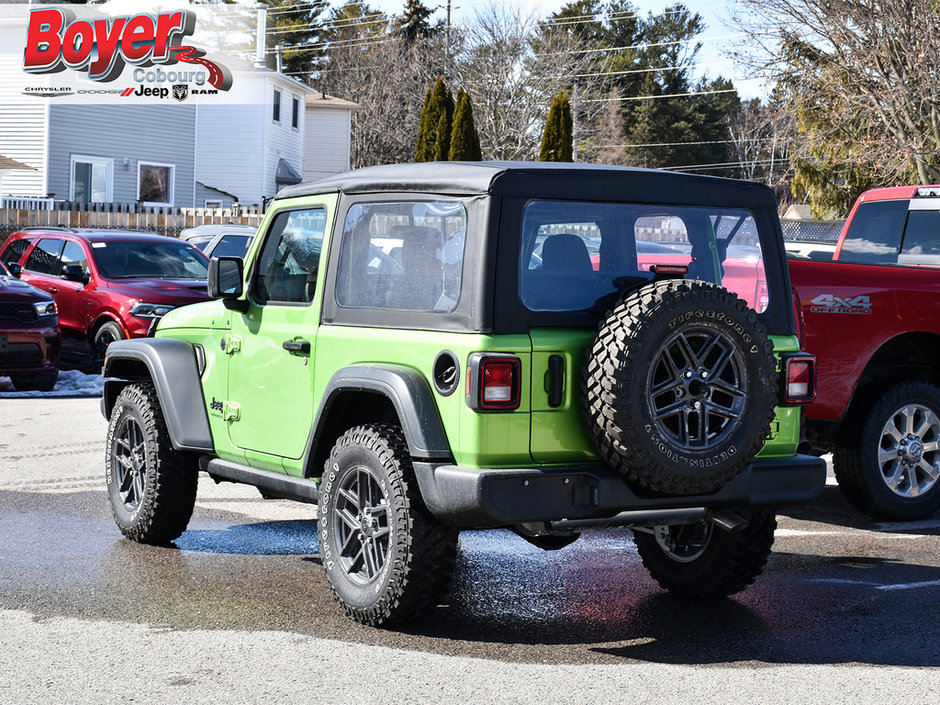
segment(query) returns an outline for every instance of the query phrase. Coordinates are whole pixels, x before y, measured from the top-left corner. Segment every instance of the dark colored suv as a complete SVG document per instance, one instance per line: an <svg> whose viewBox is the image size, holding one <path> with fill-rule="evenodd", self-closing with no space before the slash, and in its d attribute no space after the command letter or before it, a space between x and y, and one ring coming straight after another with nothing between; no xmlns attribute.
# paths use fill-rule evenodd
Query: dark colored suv
<svg viewBox="0 0 940 705"><path fill-rule="evenodd" d="M4 265L0 262L0 376L9 376L15 388L19 391L33 390L50 391L57 381L61 339L56 308L52 296L14 277Z"/></svg>
<svg viewBox="0 0 940 705"><path fill-rule="evenodd" d="M62 332L66 345L73 344L80 356L91 358L92 367L99 367L106 348L113 340L145 337L153 321L174 308L207 299L206 286L208 259L190 244L156 234L128 231L81 230L50 227L25 230L11 234L0 251L0 260L6 264L18 264L22 269L21 279L53 295L57 304Z"/></svg>

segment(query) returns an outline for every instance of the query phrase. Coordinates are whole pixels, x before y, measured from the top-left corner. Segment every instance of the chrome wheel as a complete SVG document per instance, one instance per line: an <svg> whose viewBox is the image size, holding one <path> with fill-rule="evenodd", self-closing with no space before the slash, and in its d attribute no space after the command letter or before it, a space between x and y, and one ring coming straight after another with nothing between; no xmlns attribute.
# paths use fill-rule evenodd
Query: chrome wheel
<svg viewBox="0 0 940 705"><path fill-rule="evenodd" d="M654 527L653 531L656 542L664 553L671 559L679 563L691 563L698 559L708 547L712 536L713 526L710 522L703 521L695 524L683 525L661 525Z"/></svg>
<svg viewBox="0 0 940 705"><path fill-rule="evenodd" d="M342 567L349 579L359 585L369 584L382 574L389 557L390 534L388 497L376 478L366 466L358 466L346 475L338 491L333 518L333 530L337 540Z"/></svg>
<svg viewBox="0 0 940 705"><path fill-rule="evenodd" d="M707 449L724 440L733 430L743 414L748 390L742 356L729 336L711 327L688 327L670 337L654 357L648 375L648 385L650 410L658 431L682 449L691 451Z"/></svg>
<svg viewBox="0 0 940 705"><path fill-rule="evenodd" d="M878 463L882 478L889 489L897 495L907 498L918 497L929 491L940 478L940 457L937 452L940 447L940 417L929 407L919 404L908 404L898 409L890 416L882 429L878 451Z"/></svg>
<svg viewBox="0 0 940 705"><path fill-rule="evenodd" d="M146 454L143 434L140 427L133 418L126 418L116 436L113 451L114 466L117 472L117 487L120 500L128 511L134 512L139 508L144 496L146 481Z"/></svg>

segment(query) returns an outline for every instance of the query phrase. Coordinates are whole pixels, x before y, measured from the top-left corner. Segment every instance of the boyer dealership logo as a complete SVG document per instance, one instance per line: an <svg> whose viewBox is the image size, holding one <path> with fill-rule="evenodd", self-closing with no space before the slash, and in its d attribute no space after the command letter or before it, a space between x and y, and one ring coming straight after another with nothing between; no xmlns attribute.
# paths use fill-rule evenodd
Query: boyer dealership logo
<svg viewBox="0 0 940 705"><path fill-rule="evenodd" d="M230 90L233 76L226 67L205 57L205 52L192 46L183 45L184 39L195 31L196 16L192 11L181 10L153 15L145 13L125 17L80 19L70 9L54 7L30 10L24 56L24 71L33 74L57 73L69 69L86 73L92 81L104 83L114 81L123 75L128 64L135 66L132 73L133 80L139 83L164 84L158 88L148 90L142 85L134 94L161 97L173 97L182 101L189 93L189 82L203 87L207 82L211 88L193 89L192 94ZM167 71L153 66L175 66L181 63L186 66Z"/></svg>

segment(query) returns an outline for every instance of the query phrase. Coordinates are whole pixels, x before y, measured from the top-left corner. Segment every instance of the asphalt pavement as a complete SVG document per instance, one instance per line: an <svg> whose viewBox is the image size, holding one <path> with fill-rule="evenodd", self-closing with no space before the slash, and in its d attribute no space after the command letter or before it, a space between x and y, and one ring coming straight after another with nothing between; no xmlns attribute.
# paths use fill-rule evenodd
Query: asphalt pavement
<svg viewBox="0 0 940 705"><path fill-rule="evenodd" d="M94 398L0 399L0 703L230 703L331 702L608 703L940 703L940 625L933 609L940 603L940 517L907 525L872 522L849 507L833 486L817 502L782 513L772 558L756 584L732 599L707 601L675 599L660 590L641 565L628 530L593 533L561 551L543 552L506 531L461 533L455 584L443 605L402 631L381 631L349 622L334 603L319 564L314 507L261 497L255 489L201 479L193 522L173 548L143 546L124 540L111 519L103 479L105 422Z"/></svg>

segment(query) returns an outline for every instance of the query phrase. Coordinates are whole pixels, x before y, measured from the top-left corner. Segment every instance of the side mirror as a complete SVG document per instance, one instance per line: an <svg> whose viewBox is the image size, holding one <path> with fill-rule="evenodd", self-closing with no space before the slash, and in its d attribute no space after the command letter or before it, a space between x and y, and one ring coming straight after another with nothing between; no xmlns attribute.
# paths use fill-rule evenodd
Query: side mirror
<svg viewBox="0 0 940 705"><path fill-rule="evenodd" d="M89 277L85 272L84 268L79 264L68 264L64 266L63 275L66 280L83 283L87 283L89 281Z"/></svg>
<svg viewBox="0 0 940 705"><path fill-rule="evenodd" d="M18 263L12 262L7 264L7 268L12 276L16 278L20 278L22 271L22 266Z"/></svg>
<svg viewBox="0 0 940 705"><path fill-rule="evenodd" d="M248 300L241 298L243 294L243 259L236 257L213 257L210 261L208 272L208 293L211 298L222 300L226 308L245 312L248 308Z"/></svg>

